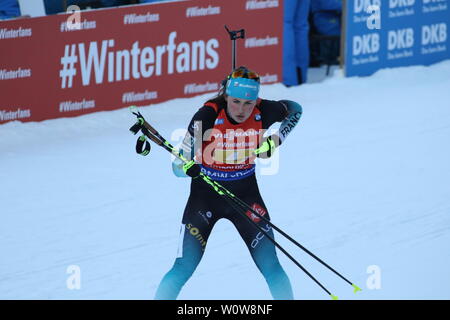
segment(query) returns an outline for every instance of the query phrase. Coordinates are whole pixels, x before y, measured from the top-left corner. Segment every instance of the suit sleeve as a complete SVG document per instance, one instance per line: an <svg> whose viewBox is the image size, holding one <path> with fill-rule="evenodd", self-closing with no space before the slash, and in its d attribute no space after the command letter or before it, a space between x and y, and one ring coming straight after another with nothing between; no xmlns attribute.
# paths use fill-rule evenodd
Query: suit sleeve
<svg viewBox="0 0 450 320"><path fill-rule="evenodd" d="M189 124L188 129L189 134L194 137L201 129L201 136L203 137L204 133L209 129L213 128L217 115L216 111L212 107L208 106L203 106L195 113Z"/></svg>
<svg viewBox="0 0 450 320"><path fill-rule="evenodd" d="M267 129L274 123L283 121L288 115L288 111L286 105L279 101L263 100L261 103L261 110L262 118L263 124L262 122L263 129Z"/></svg>
<svg viewBox="0 0 450 320"><path fill-rule="evenodd" d="M263 129L268 129L273 123L277 122L281 122L281 124L277 135L280 139L275 143L280 144L286 139L289 134L295 127L298 124L302 114L302 107L297 103L293 101L289 100L271 101L267 100L263 100L261 104L261 110L263 121Z"/></svg>
<svg viewBox="0 0 450 320"><path fill-rule="evenodd" d="M284 141L290 133L296 127L299 122L303 112L301 105L296 102L289 100L281 100L280 102L286 106L287 110L287 115L280 125L279 132L280 144L284 142Z"/></svg>
<svg viewBox="0 0 450 320"><path fill-rule="evenodd" d="M180 148L180 153L189 161L194 159L197 150L201 149L204 133L209 129L213 127L217 114L215 110L209 106L203 106L195 113L190 122L187 131ZM182 168L183 167L183 163L180 159L176 158L172 163L172 169L174 173L177 177L187 177Z"/></svg>

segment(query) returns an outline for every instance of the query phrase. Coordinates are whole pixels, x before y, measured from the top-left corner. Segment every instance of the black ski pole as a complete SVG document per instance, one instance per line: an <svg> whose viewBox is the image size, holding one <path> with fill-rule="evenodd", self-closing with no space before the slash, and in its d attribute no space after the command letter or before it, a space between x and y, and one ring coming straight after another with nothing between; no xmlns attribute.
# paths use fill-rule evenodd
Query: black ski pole
<svg viewBox="0 0 450 320"><path fill-rule="evenodd" d="M231 197L234 201L238 203L241 207L249 211L269 224L273 229L277 231L287 239L293 243L308 254L319 262L337 275L353 287L355 293L358 291L362 291L358 286L350 281L337 271L317 256L281 229L275 225L268 219L260 214L249 205L247 203L236 197Z"/></svg>
<svg viewBox="0 0 450 320"><path fill-rule="evenodd" d="M278 248L289 258L312 279L334 299L338 298L333 295L318 281L280 245L243 212L239 209L247 209L265 221L275 230L279 232L289 240L299 245L303 249L325 265L325 263L301 245L291 237L277 227L266 218L262 216L246 203L237 197L220 184L202 173L201 174L202 179L208 184L220 195L224 196L228 203L237 211L242 214L272 241L277 248ZM160 135L158 131L149 124L138 111L135 111L131 108L133 114L137 116L138 122L129 130L136 134L139 130L152 141L183 161L187 163L187 159L174 148L165 138ZM355 292L361 290L355 285L349 282L355 289ZM326 265L333 270L330 266ZM335 270L334 272L338 274Z"/></svg>
<svg viewBox="0 0 450 320"><path fill-rule="evenodd" d="M242 209L242 207L239 207L237 203L234 203L232 199L227 195L225 195L225 199L234 210L244 217L255 227L261 232L282 252L298 267L307 275L318 285L334 300L338 300L338 297L334 295L324 286L305 268L290 254L271 236L267 232L248 216L245 213Z"/></svg>

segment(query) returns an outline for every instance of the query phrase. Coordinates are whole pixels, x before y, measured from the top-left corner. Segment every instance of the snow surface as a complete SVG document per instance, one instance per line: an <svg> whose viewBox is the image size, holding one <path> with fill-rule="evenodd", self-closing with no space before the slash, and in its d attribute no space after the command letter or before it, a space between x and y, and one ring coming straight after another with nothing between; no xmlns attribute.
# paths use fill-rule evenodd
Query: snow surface
<svg viewBox="0 0 450 320"><path fill-rule="evenodd" d="M280 149L278 174L258 176L260 188L274 223L363 289L356 296L349 285L281 237L276 237L296 258L334 294L341 299L450 299L450 60L435 65L383 70L368 78L345 78L338 72L323 82L288 88L280 84L263 86L262 97L269 99L291 99L303 104L303 120ZM0 299L152 299L161 278L170 268L176 256L181 217L188 196L189 180L177 178L171 173L170 155L153 144L151 156L141 157L134 152L136 138L127 130L136 121L127 109L35 123L12 122L0 126ZM211 234L205 255L196 272L181 292L179 299L271 299L269 291L233 225L228 220L220 220ZM179 99L141 109L145 117L173 142L178 142L176 135L184 129L195 111L211 94L188 99ZM330 299L322 290L279 251L280 261L291 279L296 299ZM70 265L80 266L82 288L70 291L66 284ZM375 264L381 272L381 289L372 289L370 269Z"/></svg>

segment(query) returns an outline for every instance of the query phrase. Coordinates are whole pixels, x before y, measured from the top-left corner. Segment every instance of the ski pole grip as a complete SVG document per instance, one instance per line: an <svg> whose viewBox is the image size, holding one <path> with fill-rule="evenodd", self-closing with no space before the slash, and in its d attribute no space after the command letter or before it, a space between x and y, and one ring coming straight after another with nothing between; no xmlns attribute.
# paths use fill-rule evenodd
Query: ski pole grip
<svg viewBox="0 0 450 320"><path fill-rule="evenodd" d="M138 122L134 124L129 130L135 135L137 134L142 127L140 123Z"/></svg>

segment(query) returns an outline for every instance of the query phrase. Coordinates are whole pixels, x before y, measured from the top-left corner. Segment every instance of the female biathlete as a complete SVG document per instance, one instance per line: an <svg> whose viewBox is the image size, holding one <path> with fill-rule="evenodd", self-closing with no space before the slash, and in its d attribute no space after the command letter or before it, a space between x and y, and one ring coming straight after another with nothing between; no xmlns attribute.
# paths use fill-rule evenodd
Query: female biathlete
<svg viewBox="0 0 450 320"><path fill-rule="evenodd" d="M155 299L176 299L183 286L191 276L202 258L211 231L218 220L224 217L232 222L245 242L256 265L265 278L274 299L293 300L293 293L289 279L279 262L274 245L267 237L262 237L260 232L246 217L239 214L217 193L198 176L202 172L218 182L252 207L257 212L266 218L270 219L265 205L259 191L255 174L254 156L269 157L277 146L281 144L299 121L303 109L298 103L286 100L272 101L258 98L260 80L258 75L245 67L239 67L228 76L226 83L217 97L206 102L194 115L189 125L181 150L186 158L195 159L185 164L176 158L172 165L174 173L180 177L192 176L190 195L183 215L178 255L172 268L163 278L157 290ZM246 214L273 238L273 230L264 220L249 211ZM269 128L274 122L282 122L278 133L267 138L263 137L264 130Z"/></svg>

